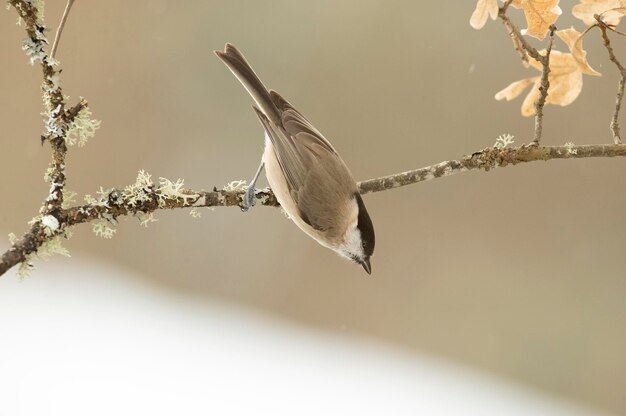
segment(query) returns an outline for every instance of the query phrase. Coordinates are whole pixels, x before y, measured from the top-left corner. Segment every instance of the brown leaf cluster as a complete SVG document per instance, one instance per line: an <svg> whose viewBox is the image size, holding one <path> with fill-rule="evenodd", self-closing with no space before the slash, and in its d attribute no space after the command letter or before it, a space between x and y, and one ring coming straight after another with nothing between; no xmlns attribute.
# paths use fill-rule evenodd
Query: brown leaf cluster
<svg viewBox="0 0 626 416"><path fill-rule="evenodd" d="M550 26L555 23L562 12L559 6L559 0L513 0L512 6L519 9L523 9L528 27L521 32L523 33L541 40L545 38Z"/></svg>
<svg viewBox="0 0 626 416"><path fill-rule="evenodd" d="M524 12L528 28L524 29L524 33L539 39L544 39L550 27L562 13L561 9L558 5L560 0L513 0L511 4L514 8L522 9ZM499 8L498 0L478 0L476 7L470 19L470 25L476 29L481 29L486 23L490 16L493 21L497 17Z"/></svg>
<svg viewBox="0 0 626 416"><path fill-rule="evenodd" d="M548 78L550 86L546 100L547 104L565 106L571 104L580 94L583 84L583 75L600 76L601 74L590 66L587 60L587 53L583 47L583 39L589 30L581 33L573 28L557 31L557 35L567 46L570 52L552 51L550 57L550 72ZM510 6L524 11L527 27L521 34L544 40L550 28L562 13L558 0L512 0ZM572 8L572 14L589 26L597 24L596 15L599 15L603 22L615 27L626 13L626 0L581 0ZM521 111L524 116L535 115L535 103L540 95L539 87L542 78L538 75L513 82L494 96L498 100L511 100L516 98L530 86L530 90L523 101ZM470 20L470 24L476 29L482 28L489 18L495 19L498 15L500 0L479 0ZM542 63L528 56L528 63L541 73L543 69ZM545 56L546 50L538 52Z"/></svg>
<svg viewBox="0 0 626 416"><path fill-rule="evenodd" d="M621 19L626 13L626 0L581 0L579 4L575 5L572 10L572 14L577 18L581 20L588 26L590 26L596 23L595 14L600 15L605 23L612 26L615 26L619 24Z"/></svg>
<svg viewBox="0 0 626 416"><path fill-rule="evenodd" d="M548 78L550 83L549 93L546 100L548 104L564 106L571 104L581 92L583 84L583 74L600 76L600 73L591 68L586 59L586 53L582 46L582 35L572 28L555 32L557 36L564 41L570 50L569 54L558 51L552 51L550 57L550 73ZM523 116L531 116L535 114L535 103L539 97L540 75L513 82L494 96L498 100L505 99L509 101L517 97L531 84L533 84L522 105L521 111ZM536 60L531 58L528 63L540 73L543 68L542 64ZM545 50L540 52L545 55Z"/></svg>

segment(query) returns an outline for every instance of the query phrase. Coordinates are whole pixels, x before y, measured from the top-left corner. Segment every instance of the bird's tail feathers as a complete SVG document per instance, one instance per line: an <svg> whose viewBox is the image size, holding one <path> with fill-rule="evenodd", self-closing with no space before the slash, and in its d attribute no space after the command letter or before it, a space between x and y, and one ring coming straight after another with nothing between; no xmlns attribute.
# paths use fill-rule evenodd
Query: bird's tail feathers
<svg viewBox="0 0 626 416"><path fill-rule="evenodd" d="M234 45L227 43L223 52L219 51L214 51L217 56L221 59L247 90L254 100L257 105L266 116L267 118L276 123L280 122L280 117L279 112L274 103L267 89L250 66L243 55Z"/></svg>

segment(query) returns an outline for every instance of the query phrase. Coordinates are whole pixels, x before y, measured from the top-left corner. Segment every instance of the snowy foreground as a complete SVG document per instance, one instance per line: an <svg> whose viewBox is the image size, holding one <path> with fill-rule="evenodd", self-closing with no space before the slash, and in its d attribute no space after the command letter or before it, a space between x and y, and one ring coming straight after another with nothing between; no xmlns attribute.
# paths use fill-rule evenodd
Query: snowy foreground
<svg viewBox="0 0 626 416"><path fill-rule="evenodd" d="M0 279L0 416L43 415L263 415L595 415L599 413L475 371L364 339L316 331L207 299L196 299L152 286L128 272L96 262L60 259L40 266L31 277L20 283L13 270Z"/></svg>

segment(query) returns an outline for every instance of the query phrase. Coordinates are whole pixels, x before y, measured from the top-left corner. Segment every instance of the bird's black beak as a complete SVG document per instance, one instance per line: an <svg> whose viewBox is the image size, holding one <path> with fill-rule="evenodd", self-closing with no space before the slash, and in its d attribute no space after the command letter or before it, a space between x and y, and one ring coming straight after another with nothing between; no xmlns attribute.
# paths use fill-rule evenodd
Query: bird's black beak
<svg viewBox="0 0 626 416"><path fill-rule="evenodd" d="M360 262L360 263L365 271L369 274L371 275L371 268L370 259L368 258L365 259Z"/></svg>

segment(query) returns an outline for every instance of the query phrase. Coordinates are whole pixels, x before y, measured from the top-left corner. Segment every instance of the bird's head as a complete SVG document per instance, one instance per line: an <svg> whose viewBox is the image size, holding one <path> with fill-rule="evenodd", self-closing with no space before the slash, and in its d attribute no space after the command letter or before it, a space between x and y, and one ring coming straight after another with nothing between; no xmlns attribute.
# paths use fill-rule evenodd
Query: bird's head
<svg viewBox="0 0 626 416"><path fill-rule="evenodd" d="M340 254L356 263L361 265L368 274L371 274L371 266L370 259L373 254L375 246L375 235L373 225L362 199L357 192L354 197L358 208L356 220L352 222L346 233L344 242L339 250Z"/></svg>

